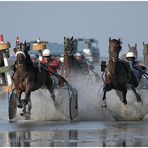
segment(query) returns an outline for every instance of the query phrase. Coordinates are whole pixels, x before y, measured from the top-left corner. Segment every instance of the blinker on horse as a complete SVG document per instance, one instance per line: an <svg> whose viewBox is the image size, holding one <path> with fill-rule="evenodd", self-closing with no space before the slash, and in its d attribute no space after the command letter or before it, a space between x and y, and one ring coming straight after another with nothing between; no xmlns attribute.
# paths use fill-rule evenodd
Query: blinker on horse
<svg viewBox="0 0 148 148"><path fill-rule="evenodd" d="M102 107L107 107L106 102L106 92L112 90L110 89L114 89L122 92L122 97L121 99L123 104L126 105L127 103L126 96L127 92L127 88L131 78L131 71L128 63L120 60L118 57L119 57L119 54L122 48L120 39L113 39L109 38L109 63L106 68L105 73L105 77L103 91L104 92L102 100L103 102ZM135 89L136 88L132 88L136 95L138 95ZM142 100L138 97L137 96L137 101L139 102Z"/></svg>
<svg viewBox="0 0 148 148"><path fill-rule="evenodd" d="M29 60L30 58L29 54L27 54L28 48L30 48L29 44L25 42L24 44L20 42L18 46L17 44L14 50L16 53L15 70L12 78L14 83L14 87L16 92L17 100L17 107L22 108L23 108L21 115L25 116L25 119L30 119L32 105L31 104L31 97L30 99L31 92L36 90L44 86L48 89L51 95L51 97L55 105L56 105L56 103L53 86L53 82L51 78L51 77L48 76L48 72L42 67L40 72L37 67L34 66L31 60ZM25 98L23 99L21 99L21 95L24 91L25 93Z"/></svg>

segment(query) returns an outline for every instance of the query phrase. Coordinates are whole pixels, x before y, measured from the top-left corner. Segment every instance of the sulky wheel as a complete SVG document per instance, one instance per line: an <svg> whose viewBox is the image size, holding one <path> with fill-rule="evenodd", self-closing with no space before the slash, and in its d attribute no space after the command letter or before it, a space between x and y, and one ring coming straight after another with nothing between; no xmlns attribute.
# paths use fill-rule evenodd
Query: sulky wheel
<svg viewBox="0 0 148 148"><path fill-rule="evenodd" d="M71 120L77 119L76 118L78 115L78 97L76 89L75 92L72 94L71 94L69 107L70 117Z"/></svg>
<svg viewBox="0 0 148 148"><path fill-rule="evenodd" d="M17 110L16 96L16 95L13 91L10 96L8 104L9 106L9 118L10 120L14 118L15 118Z"/></svg>

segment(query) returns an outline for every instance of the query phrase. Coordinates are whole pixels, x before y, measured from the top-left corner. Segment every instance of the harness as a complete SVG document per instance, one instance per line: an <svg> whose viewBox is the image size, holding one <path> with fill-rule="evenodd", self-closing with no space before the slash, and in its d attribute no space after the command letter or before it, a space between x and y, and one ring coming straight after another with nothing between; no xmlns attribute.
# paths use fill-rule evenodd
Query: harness
<svg viewBox="0 0 148 148"><path fill-rule="evenodd" d="M116 74L112 74L110 70L109 65L108 66L106 69L106 74L109 79L108 81L110 81L107 83L111 84L114 84L118 77L119 78L122 74L122 67L126 70L129 81L131 77L130 68L128 68L128 63L124 61L119 59L117 62L119 63L117 63L118 65L118 72L117 70ZM112 62L114 61L110 61L108 62ZM106 81L104 80L103 80L104 82Z"/></svg>

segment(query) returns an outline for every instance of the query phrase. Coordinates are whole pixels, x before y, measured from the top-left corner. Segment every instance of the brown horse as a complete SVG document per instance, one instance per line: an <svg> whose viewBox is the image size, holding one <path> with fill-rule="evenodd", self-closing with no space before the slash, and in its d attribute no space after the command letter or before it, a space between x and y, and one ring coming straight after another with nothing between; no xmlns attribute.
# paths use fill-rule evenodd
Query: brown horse
<svg viewBox="0 0 148 148"><path fill-rule="evenodd" d="M130 46L132 45L128 44L129 50L129 52L133 52L135 55L137 60L138 56L137 45L137 43L135 43L135 46Z"/></svg>
<svg viewBox="0 0 148 148"><path fill-rule="evenodd" d="M44 86L48 89L55 104L57 104L56 103L53 87L53 82L51 78L51 77L48 76L48 72L41 66L39 71L37 67L35 67L30 59L29 54L27 54L28 49L30 44L25 42L24 44L22 43L17 44L14 50L16 54L15 69L12 79L14 83L14 87L16 92L17 100L17 107L22 108L23 108L23 112L20 114L26 117L25 118L26 120L30 119L32 105L31 104L31 100L30 98L31 92L36 90ZM21 99L21 95L24 91L25 93L25 98L23 99Z"/></svg>
<svg viewBox="0 0 148 148"><path fill-rule="evenodd" d="M74 55L76 52L75 48L74 47L73 37L69 38L70 37L64 37L64 61L63 68L64 74L63 72L64 77L68 78L66 77L68 77L75 72L76 69L79 69L80 71L79 66L80 64L75 60Z"/></svg>
<svg viewBox="0 0 148 148"><path fill-rule="evenodd" d="M131 71L128 63L124 61L122 61L118 58L119 54L120 51L122 47L121 48L121 43L120 39L113 39L109 38L109 63L105 71L105 77L103 90L104 92L102 100L103 102L102 107L107 107L106 102L106 92L112 90L110 89L114 89L122 92L122 97L121 99L125 106L127 103L126 96L127 92L127 88L129 81L130 83L131 75ZM139 102L141 101L139 97L137 97L137 101ZM133 90L136 94L135 89L135 88L133 88Z"/></svg>
<svg viewBox="0 0 148 148"><path fill-rule="evenodd" d="M144 59L144 63L147 69L148 69L148 44L145 44L143 41L143 48L144 46L143 53Z"/></svg>
<svg viewBox="0 0 148 148"><path fill-rule="evenodd" d="M64 37L64 60L63 69L64 73L63 71L63 76L66 78L70 76L74 76L78 74L79 74L85 77L86 78L89 74L89 70L91 70L89 66L85 63L83 61L85 57L84 57L82 53L80 54L82 54L82 58L83 60L81 62L76 59L76 51L77 51L74 45L74 41L73 37L69 38L70 37ZM94 72L93 74L95 75Z"/></svg>

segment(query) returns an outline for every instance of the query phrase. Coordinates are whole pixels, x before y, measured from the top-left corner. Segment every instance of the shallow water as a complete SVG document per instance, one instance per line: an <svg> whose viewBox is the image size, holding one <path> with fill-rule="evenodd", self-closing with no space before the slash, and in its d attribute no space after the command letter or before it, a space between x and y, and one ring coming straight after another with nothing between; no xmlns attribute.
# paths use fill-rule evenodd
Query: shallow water
<svg viewBox="0 0 148 148"><path fill-rule="evenodd" d="M37 146L43 147L48 146L48 147L53 146L57 147L62 146L66 147L69 146L80 146L78 147L84 146L88 147L89 146L93 147L94 146L100 147L107 146L114 146L112 147L119 146L117 147L124 146L139 147L144 146L148 146L147 139L148 141L148 122L144 121L134 122L112 122L108 121L104 122L100 121L84 121L72 122L60 121L56 122L52 121L41 122L21 121L17 121L19 122L0 124L0 146Z"/></svg>
<svg viewBox="0 0 148 148"><path fill-rule="evenodd" d="M59 107L57 110L54 106L52 100L48 91L44 90L40 90L33 92L31 96L32 102L32 111L31 120L27 121L20 117L19 114L21 110L18 109L16 118L13 122L9 122L8 117L8 95L6 94L0 96L0 147L7 146L31 146L35 147L38 146L42 147L59 146L77 146L82 147L95 146L99 147L108 146L117 147L124 146L139 147L143 146L148 147L148 127L147 112L148 114L147 106L148 100L147 98L148 94L148 90L140 90L139 93L141 94L143 101L143 105L137 103L133 92L129 90L127 96L128 103L126 107L121 103L120 98L120 94L118 94L113 90L107 93L107 101L108 109L102 109L101 104L102 90L103 82L98 83L90 82L79 79L79 80L71 82L72 86L78 90L78 97L79 95L78 103L79 111L77 120L73 122L69 121L69 104L68 93L66 89L55 90Z"/></svg>

